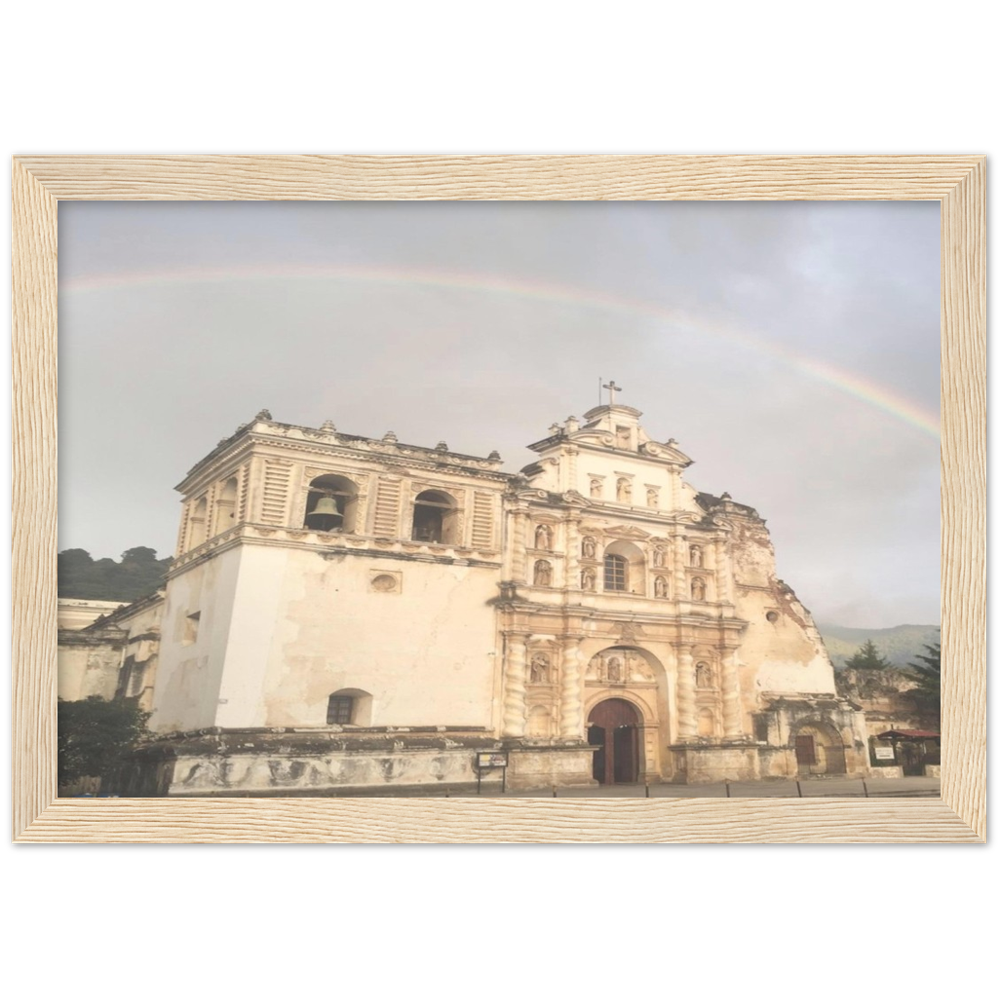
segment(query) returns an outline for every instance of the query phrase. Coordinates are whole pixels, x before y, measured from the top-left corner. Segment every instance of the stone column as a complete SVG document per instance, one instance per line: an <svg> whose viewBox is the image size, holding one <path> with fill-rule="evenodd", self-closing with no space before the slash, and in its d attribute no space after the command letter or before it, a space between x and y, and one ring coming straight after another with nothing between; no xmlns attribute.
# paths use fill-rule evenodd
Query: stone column
<svg viewBox="0 0 1000 1000"><path fill-rule="evenodd" d="M512 551L512 577L515 582L524 583L526 579L526 559L528 515L526 510L518 509L513 512Z"/></svg>
<svg viewBox="0 0 1000 1000"><path fill-rule="evenodd" d="M583 739L582 702L581 690L583 681L583 674L580 651L580 639L575 638L567 640L563 652L563 661L561 703L561 722L560 733L563 738Z"/></svg>
<svg viewBox="0 0 1000 1000"><path fill-rule="evenodd" d="M721 672L723 711L723 721L724 737L729 738L735 738L743 736L742 713L738 670L735 649L722 649Z"/></svg>
<svg viewBox="0 0 1000 1000"><path fill-rule="evenodd" d="M525 735L525 692L526 652L524 636L508 636L504 674L503 735L518 737Z"/></svg>
<svg viewBox="0 0 1000 1000"><path fill-rule="evenodd" d="M675 531L672 538L673 574L673 600L690 601L690 591L686 569L688 562L688 548L685 536L678 531Z"/></svg>
<svg viewBox="0 0 1000 1000"><path fill-rule="evenodd" d="M694 737L696 733L695 703L695 682L691 647L687 645L677 646L677 679L676 696L678 717L677 734L681 741Z"/></svg>
<svg viewBox="0 0 1000 1000"><path fill-rule="evenodd" d="M575 511L570 513L565 524L565 577L564 586L569 589L579 590L581 586L580 575L580 560L579 516Z"/></svg>

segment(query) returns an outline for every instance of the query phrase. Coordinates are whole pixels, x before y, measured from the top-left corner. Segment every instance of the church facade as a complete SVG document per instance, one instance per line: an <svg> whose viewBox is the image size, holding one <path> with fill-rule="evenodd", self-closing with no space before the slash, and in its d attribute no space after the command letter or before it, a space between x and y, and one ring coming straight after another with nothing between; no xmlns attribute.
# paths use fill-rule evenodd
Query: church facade
<svg viewBox="0 0 1000 1000"><path fill-rule="evenodd" d="M129 682L147 689L157 740L138 755L125 794L312 794L499 785L514 789L622 783L748 780L811 774L865 774L868 768L864 716L836 693L833 668L809 613L776 574L766 523L747 505L699 492L684 479L691 461L672 439L661 444L647 436L636 409L613 402L556 425L531 447L538 458L518 475L503 472L499 454L478 457L400 443L392 432L378 439L276 422L265 410L195 465L178 487L183 499L177 554L159 602L155 676ZM128 608L111 624L128 632ZM141 628L149 636L149 601Z"/></svg>

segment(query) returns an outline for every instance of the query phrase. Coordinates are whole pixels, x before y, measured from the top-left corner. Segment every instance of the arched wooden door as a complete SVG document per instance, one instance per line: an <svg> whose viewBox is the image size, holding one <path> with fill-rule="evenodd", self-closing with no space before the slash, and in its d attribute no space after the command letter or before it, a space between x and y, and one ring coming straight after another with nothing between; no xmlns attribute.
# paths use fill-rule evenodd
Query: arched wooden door
<svg viewBox="0 0 1000 1000"><path fill-rule="evenodd" d="M593 777L602 784L633 783L638 780L641 769L639 732L641 724L640 714L634 706L624 699L610 698L597 704L588 716L588 743L598 747L593 759Z"/></svg>

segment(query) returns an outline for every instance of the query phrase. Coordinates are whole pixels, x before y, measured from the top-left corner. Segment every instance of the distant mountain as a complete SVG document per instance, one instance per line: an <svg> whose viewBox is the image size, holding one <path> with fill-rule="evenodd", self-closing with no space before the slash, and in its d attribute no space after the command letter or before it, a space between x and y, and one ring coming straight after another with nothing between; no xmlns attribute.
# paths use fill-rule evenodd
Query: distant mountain
<svg viewBox="0 0 1000 1000"><path fill-rule="evenodd" d="M917 655L925 652L923 646L940 641L940 626L924 625L901 625L885 629L865 629L826 624L817 625L835 667L841 668L864 642L871 639L881 654L896 666L903 667L915 659Z"/></svg>

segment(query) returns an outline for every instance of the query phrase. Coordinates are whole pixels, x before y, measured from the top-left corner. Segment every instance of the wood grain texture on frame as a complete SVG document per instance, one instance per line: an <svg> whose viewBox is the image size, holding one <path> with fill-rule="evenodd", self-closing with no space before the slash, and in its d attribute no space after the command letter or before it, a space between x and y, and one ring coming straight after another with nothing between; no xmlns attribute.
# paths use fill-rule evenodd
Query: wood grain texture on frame
<svg viewBox="0 0 1000 1000"><path fill-rule="evenodd" d="M985 839L986 642L985 543L986 462L985 161L981 156L137 156L21 157L13 163L13 836L23 842L968 842ZM372 798L59 800L55 798L56 614L56 483L57 205L59 200L326 200L336 199L644 200L941 200L942 275L942 648L944 663L942 722L942 799L531 800L383 799Z"/></svg>

